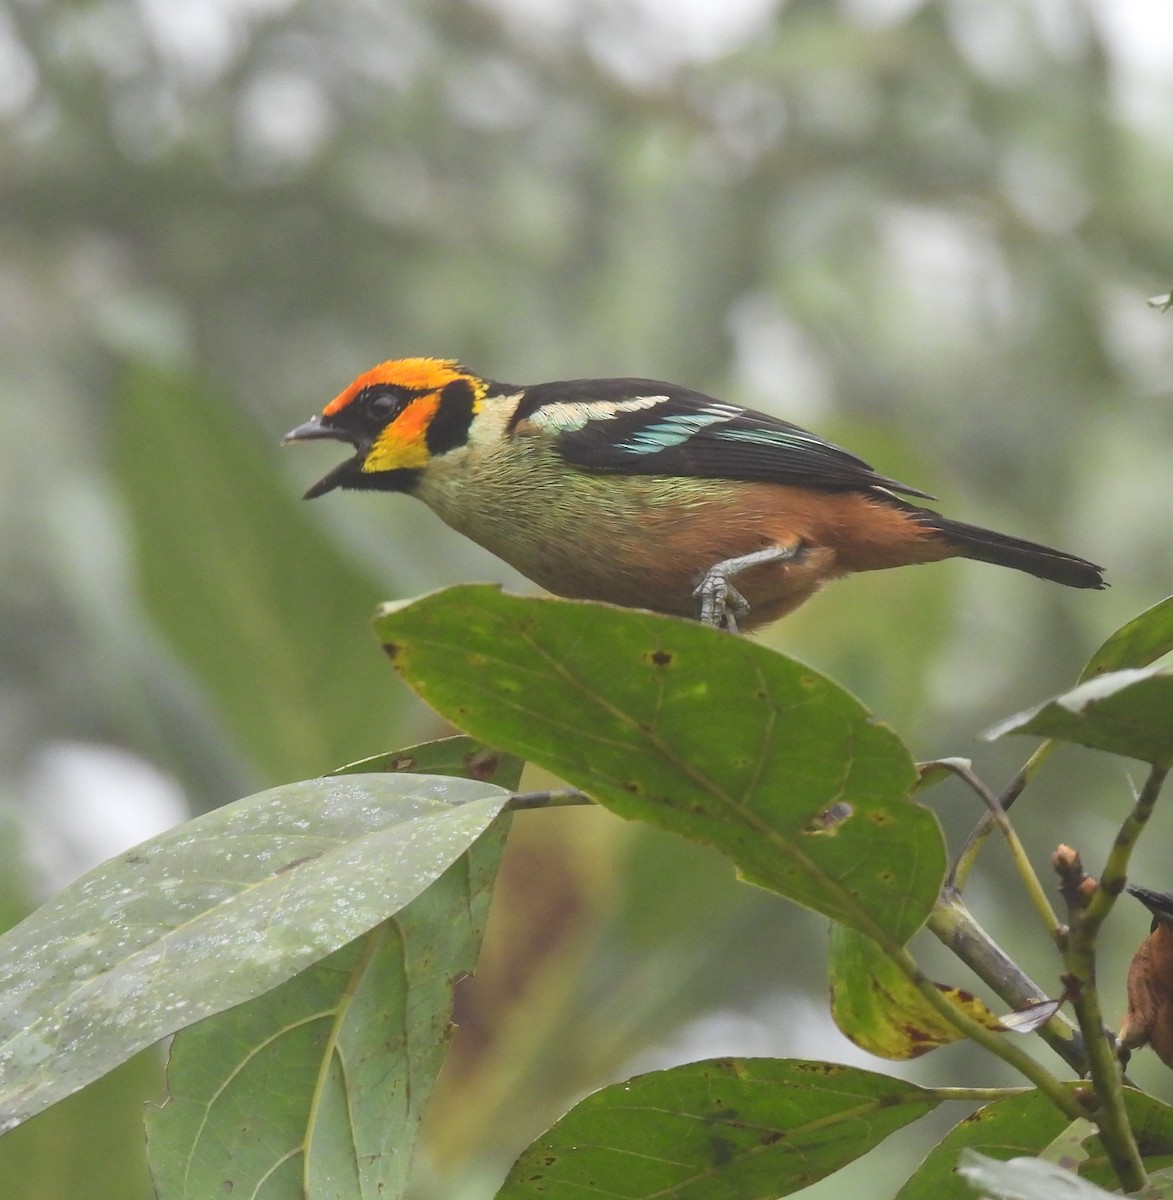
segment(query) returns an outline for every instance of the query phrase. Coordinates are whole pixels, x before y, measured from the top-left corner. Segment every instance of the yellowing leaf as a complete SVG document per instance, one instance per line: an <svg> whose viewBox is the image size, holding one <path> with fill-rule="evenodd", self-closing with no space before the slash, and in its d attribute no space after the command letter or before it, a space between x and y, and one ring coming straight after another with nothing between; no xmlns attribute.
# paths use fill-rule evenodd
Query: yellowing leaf
<svg viewBox="0 0 1173 1200"><path fill-rule="evenodd" d="M962 1035L935 1010L873 941L843 926L837 925L832 928L830 951L831 1006L833 1017L841 1031L858 1046L872 1054L892 1060L907 1060L961 1039ZM936 987L966 1014L992 1030L1003 1031L1003 1025L981 1000L963 989L937 983Z"/></svg>

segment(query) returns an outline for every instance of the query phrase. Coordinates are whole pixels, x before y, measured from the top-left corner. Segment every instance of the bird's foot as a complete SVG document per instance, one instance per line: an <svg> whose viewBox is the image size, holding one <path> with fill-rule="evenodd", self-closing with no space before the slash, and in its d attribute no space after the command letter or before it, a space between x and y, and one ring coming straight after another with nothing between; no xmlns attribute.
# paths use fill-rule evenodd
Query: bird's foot
<svg viewBox="0 0 1173 1200"><path fill-rule="evenodd" d="M748 601L731 583L732 578L743 571L752 567L789 560L797 555L797 547L783 547L777 546L724 560L711 567L705 574L693 593L698 600L698 616L701 622L736 633L738 629L738 621L745 618L751 609Z"/></svg>

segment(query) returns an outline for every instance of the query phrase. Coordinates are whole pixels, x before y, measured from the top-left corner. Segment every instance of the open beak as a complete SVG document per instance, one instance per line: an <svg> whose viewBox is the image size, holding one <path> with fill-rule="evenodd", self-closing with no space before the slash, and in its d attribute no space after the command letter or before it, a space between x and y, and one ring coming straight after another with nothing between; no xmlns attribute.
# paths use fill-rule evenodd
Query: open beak
<svg viewBox="0 0 1173 1200"><path fill-rule="evenodd" d="M355 447L359 454L341 463L305 492L303 499L313 499L330 491L342 484L345 478L351 474L357 461L361 458L361 449L352 434L341 429L323 424L320 416L314 416L308 421L289 431L282 439L282 446L297 442L328 439L346 442Z"/></svg>

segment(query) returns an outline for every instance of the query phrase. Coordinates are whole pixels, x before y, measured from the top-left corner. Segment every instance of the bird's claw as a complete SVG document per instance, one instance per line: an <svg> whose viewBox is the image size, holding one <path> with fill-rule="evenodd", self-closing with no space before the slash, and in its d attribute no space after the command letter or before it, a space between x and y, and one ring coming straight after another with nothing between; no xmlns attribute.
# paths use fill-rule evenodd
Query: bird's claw
<svg viewBox="0 0 1173 1200"><path fill-rule="evenodd" d="M722 563L707 572L693 593L699 600L699 615L701 622L736 633L738 619L743 618L748 614L750 607L744 596L732 585Z"/></svg>
<svg viewBox="0 0 1173 1200"><path fill-rule="evenodd" d="M737 633L738 621L749 614L750 606L746 599L730 582L732 577L747 569L795 559L801 551L801 542L793 546L774 546L716 563L707 571L692 594L699 598L699 619L704 623Z"/></svg>

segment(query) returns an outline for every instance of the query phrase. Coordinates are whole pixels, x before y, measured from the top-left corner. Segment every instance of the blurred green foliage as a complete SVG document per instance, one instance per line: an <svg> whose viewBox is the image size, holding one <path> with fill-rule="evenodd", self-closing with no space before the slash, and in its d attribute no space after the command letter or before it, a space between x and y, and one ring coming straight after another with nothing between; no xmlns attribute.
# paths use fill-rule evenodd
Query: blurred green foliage
<svg viewBox="0 0 1173 1200"><path fill-rule="evenodd" d="M277 439L373 362L406 353L452 354L494 378L521 380L612 374L662 376L814 426L899 477L938 493L948 513L1072 549L1108 566L1113 592L1079 595L980 565L958 563L839 584L768 637L851 687L923 755L966 754L994 782L1018 765L1015 746L982 747L977 730L1066 685L1106 633L1169 591L1172 326L1144 302L1173 278L1172 158L1167 87L1107 4L948 0L655 5L494 0L140 5L124 0L0 7L0 783L6 808L29 811L45 746L76 740L124 745L181 779L194 809L436 733L437 725L383 667L364 612L369 603L471 578L522 582L404 498L335 496L299 512L296 498L319 469L313 452L279 455ZM825 1017L821 921L733 883L715 857L593 812L519 817L452 1075L475 1118L436 1106L438 1195L470 1191L581 1093L637 1055L643 1067L718 1052L850 1054ZM1095 847L1126 799L1120 774L1070 750L1057 758L1016 820L1038 856L1061 838ZM111 1105L93 1106L109 1151L139 1162L140 1148ZM967 828L975 814L952 784L932 794L948 832ZM1142 846L1136 878L1167 888L1165 855ZM1008 894L994 856L984 916L995 923ZM36 1183L42 1200L79 1194L64 1171ZM262 645L250 616L261 610L283 631L279 647ZM1130 939L1124 938L1104 978L1122 979ZM828 1195L852 1191L851 1175L828 1180ZM0 1179L19 1168L0 1141ZM1159 813L1149 847L1173 833Z"/></svg>

